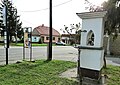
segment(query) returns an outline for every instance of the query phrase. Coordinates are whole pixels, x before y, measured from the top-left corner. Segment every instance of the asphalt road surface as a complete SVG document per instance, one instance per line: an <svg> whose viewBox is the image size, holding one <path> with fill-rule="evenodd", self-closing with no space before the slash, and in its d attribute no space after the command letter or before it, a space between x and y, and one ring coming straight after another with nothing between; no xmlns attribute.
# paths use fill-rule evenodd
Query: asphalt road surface
<svg viewBox="0 0 120 85"><path fill-rule="evenodd" d="M78 56L78 50L75 48L71 46L53 46L53 51L52 49L53 53L52 58L56 60L60 60L71 61L77 62ZM22 61L23 59L23 47L10 47L9 50L9 62L7 63L15 63L17 61ZM32 50L32 59L35 60L43 59L47 59L47 47L43 46L44 47L33 47ZM6 64L6 49L4 47L0 46L0 65L5 64ZM106 57L107 61L107 64L116 65L116 66L120 66L120 57L116 58L110 57ZM29 48L25 48L25 60L29 60L28 61L30 60L30 50Z"/></svg>
<svg viewBox="0 0 120 85"><path fill-rule="evenodd" d="M71 46L53 46L53 59L64 60L73 61L77 61L77 57L78 57L77 55L78 51L77 49ZM10 47L9 50L9 63L13 63L14 62L23 60L23 47ZM43 46L44 47L32 47L32 59L34 60L43 59L47 59L47 47ZM6 49L4 47L0 47L0 64L5 64L6 62L5 63L6 59ZM26 60L30 60L30 50L29 48L25 48L25 58Z"/></svg>

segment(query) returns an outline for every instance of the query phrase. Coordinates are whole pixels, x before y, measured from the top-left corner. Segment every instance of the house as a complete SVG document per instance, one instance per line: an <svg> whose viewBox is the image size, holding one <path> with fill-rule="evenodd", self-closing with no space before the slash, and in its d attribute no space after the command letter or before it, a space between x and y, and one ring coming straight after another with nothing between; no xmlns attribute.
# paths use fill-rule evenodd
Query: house
<svg viewBox="0 0 120 85"><path fill-rule="evenodd" d="M44 24L41 25L33 29L32 36L32 42L46 43L50 42L49 41L49 27L45 26L44 25ZM53 28L52 29L52 34L53 38L52 42L54 43L60 40L60 33L56 30Z"/></svg>
<svg viewBox="0 0 120 85"><path fill-rule="evenodd" d="M79 44L80 42L80 35L79 34L75 35L77 34L62 34L61 37L61 39L64 43L69 44L75 44L73 43Z"/></svg>
<svg viewBox="0 0 120 85"><path fill-rule="evenodd" d="M70 44L70 35L68 34L62 34L61 37L61 39L64 43L69 44Z"/></svg>

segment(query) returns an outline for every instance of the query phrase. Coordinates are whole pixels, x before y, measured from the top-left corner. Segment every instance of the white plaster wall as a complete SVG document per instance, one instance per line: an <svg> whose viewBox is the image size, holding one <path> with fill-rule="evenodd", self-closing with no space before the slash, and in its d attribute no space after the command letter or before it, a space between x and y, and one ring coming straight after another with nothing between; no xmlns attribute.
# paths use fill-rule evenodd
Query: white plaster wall
<svg viewBox="0 0 120 85"><path fill-rule="evenodd" d="M80 58L80 67L89 69L96 70L100 71L104 64L103 58L104 54L104 50L92 50L88 49L90 50L85 49L81 49Z"/></svg>
<svg viewBox="0 0 120 85"><path fill-rule="evenodd" d="M95 36L94 37L94 47L102 47L103 45L103 35L104 31L103 28L104 30L103 25L103 18L94 18L92 19L83 19L82 22L82 30L87 30L87 32L82 32L81 35L81 46L86 46L87 39L87 35L90 30L92 30Z"/></svg>

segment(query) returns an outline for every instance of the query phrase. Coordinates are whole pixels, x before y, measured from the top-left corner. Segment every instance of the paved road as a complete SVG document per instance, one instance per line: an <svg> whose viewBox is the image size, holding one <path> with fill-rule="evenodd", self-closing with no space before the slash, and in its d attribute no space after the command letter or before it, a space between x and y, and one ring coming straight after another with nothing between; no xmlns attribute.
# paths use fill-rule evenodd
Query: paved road
<svg viewBox="0 0 120 85"><path fill-rule="evenodd" d="M73 48L75 47L67 46L53 46L53 59L67 60L69 61L73 60L71 61L76 61L77 57L77 49ZM19 61L17 60L22 60L23 58L23 48L21 47L10 47L9 50L9 63ZM32 54L34 60L41 59L47 59L47 47L33 47L32 50L33 51ZM0 47L0 64L3 63L1 64L5 64L6 57L5 53L6 55L6 51L4 47ZM25 54L27 61L29 58L29 54L30 50L31 49L27 48L25 50L26 53Z"/></svg>
<svg viewBox="0 0 120 85"><path fill-rule="evenodd" d="M64 60L68 61L72 61L76 62L78 57L78 50L75 48L71 46L53 46L53 59ZM23 60L23 48L21 47L10 47L9 50L9 63L14 63L14 62ZM47 47L33 47L32 49L33 53L32 51L33 60L43 59L47 59ZM107 57L107 64L110 64L120 66L120 56L119 58L115 58ZM6 57L5 57L6 55L5 54L6 52L4 47L0 47L0 64L5 64ZM29 55L30 49L28 48L26 48L25 51L26 60L29 60Z"/></svg>

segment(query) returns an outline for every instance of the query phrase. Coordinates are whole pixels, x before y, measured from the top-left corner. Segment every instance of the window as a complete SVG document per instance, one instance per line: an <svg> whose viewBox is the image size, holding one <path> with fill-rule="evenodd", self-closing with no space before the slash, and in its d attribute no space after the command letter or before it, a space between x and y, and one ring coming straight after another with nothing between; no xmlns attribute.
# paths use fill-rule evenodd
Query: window
<svg viewBox="0 0 120 85"><path fill-rule="evenodd" d="M53 40L55 40L55 37L53 37Z"/></svg>
<svg viewBox="0 0 120 85"><path fill-rule="evenodd" d="M44 36L43 37L42 35L41 40L44 41Z"/></svg>
<svg viewBox="0 0 120 85"><path fill-rule="evenodd" d="M46 37L46 40L49 40L49 37Z"/></svg>
<svg viewBox="0 0 120 85"><path fill-rule="evenodd" d="M49 40L49 37L46 37L46 40ZM55 40L55 37L53 37L53 40Z"/></svg>
<svg viewBox="0 0 120 85"><path fill-rule="evenodd" d="M36 37L33 38L36 40Z"/></svg>
<svg viewBox="0 0 120 85"><path fill-rule="evenodd" d="M60 38L58 38L58 42L60 42Z"/></svg>

